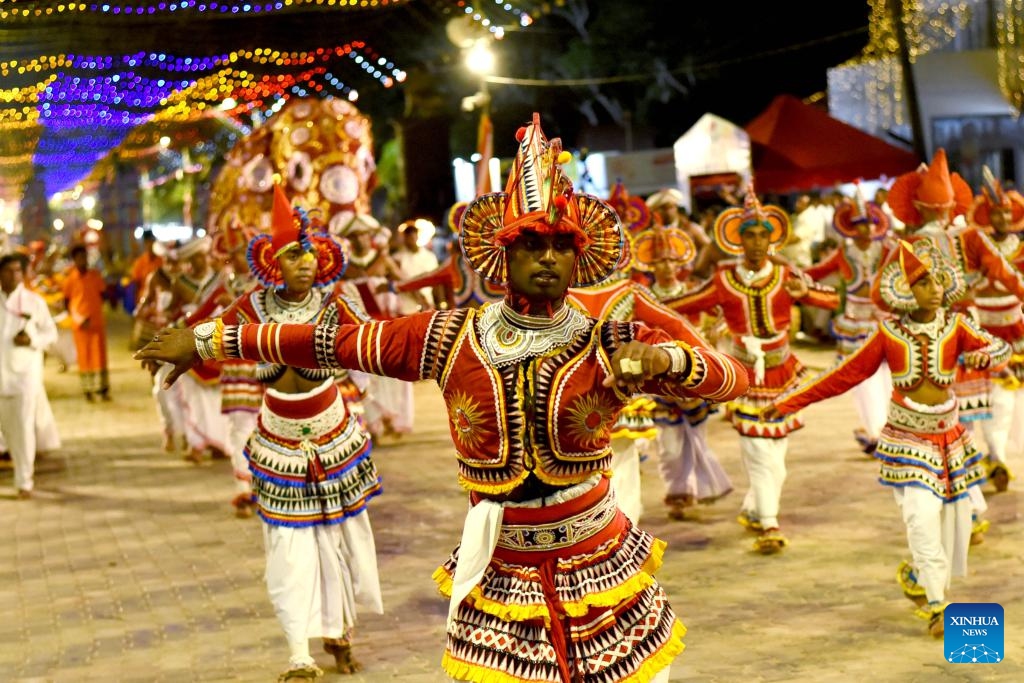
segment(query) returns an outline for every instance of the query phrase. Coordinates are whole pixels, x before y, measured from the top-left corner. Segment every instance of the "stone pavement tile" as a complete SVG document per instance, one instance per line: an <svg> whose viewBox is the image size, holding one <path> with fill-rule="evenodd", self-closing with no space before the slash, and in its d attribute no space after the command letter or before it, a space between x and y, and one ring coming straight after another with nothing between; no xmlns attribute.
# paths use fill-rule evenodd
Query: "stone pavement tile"
<svg viewBox="0 0 1024 683"><path fill-rule="evenodd" d="M287 648L263 585L263 546L260 522L233 518L231 467L222 462L187 465L178 454L164 454L147 378L123 349L128 322L114 315L111 326L113 404L88 405L81 399L75 373L58 374L48 363L47 381L65 448L40 462L36 499L24 504L8 496L12 474L0 470L0 513L9 532L0 550L0 656L0 681L80 682L85 681L273 681L287 661ZM673 666L671 680L732 683L740 681L872 682L1024 681L1024 665L1012 653L1024 652L1024 629L1007 626L1006 643L1011 660L989 668L945 664L941 644L928 637L894 582L895 567L906 554L904 532L890 492L877 484L877 464L861 455L852 437L851 402L844 396L806 410L807 427L792 436L781 518L792 545L782 556L766 558L751 552L752 536L733 521L746 486L734 431L716 415L709 422L709 439L737 490L722 501L698 508L694 521L674 522L665 517L655 459L643 462L645 515L641 524L669 544L659 576L688 630L686 651ZM446 415L435 386L418 384L414 435L374 449L374 457L384 478L384 494L371 503L386 614L360 615L355 637L356 653L367 669L357 676L338 676L317 641L310 645L329 683L440 683L446 605L429 577L459 540L467 499L457 485ZM1000 601L1009 624L1024 624L1024 536L1019 505L1024 484L989 500L992 529L985 544L972 549L969 577L954 580L952 596L963 601ZM826 367L832 352L801 348L797 351L809 366Z"/></svg>

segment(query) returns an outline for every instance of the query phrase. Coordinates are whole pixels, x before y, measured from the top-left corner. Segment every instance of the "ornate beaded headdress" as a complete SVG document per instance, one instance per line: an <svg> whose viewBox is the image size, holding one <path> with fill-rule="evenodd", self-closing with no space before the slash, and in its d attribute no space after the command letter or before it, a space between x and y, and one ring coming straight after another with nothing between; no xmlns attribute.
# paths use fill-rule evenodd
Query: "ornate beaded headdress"
<svg viewBox="0 0 1024 683"><path fill-rule="evenodd" d="M888 217L877 204L865 200L860 183L856 182L854 196L850 198L845 198L835 211L833 219L833 228L844 237L856 238L861 237L859 227L865 224L869 224L869 238L876 240L882 239L889 230L890 222Z"/></svg>
<svg viewBox="0 0 1024 683"><path fill-rule="evenodd" d="M876 304L887 310L904 312L914 310L918 305L911 288L920 278L929 273L943 285L944 291L943 304L947 305L957 302L966 292L966 284L961 274L933 243L927 239L920 239L910 243L900 240L896 248L889 253L879 273L872 290L872 297Z"/></svg>
<svg viewBox="0 0 1024 683"><path fill-rule="evenodd" d="M771 246L780 246L785 244L789 236L790 224L788 213L780 207L769 204L763 205L759 202L752 183L749 183L743 206L726 209L716 219L713 230L715 241L721 250L734 256L744 254L741 238L744 231L754 226L761 226L768 229Z"/></svg>
<svg viewBox="0 0 1024 683"><path fill-rule="evenodd" d="M630 195L625 186L620 180L612 188L607 202L618 214L623 225L629 232L635 234L647 227L651 219L651 213L647 203L641 197Z"/></svg>
<svg viewBox="0 0 1024 683"><path fill-rule="evenodd" d="M327 233L313 230L318 227L304 210L292 207L280 186L275 184L272 212L272 234L259 234L250 241L247 256L251 271L258 281L266 287L280 288L285 285L278 257L296 245L305 252L314 251L318 264L314 286L321 287L331 284L341 277L347 264L347 259L341 244Z"/></svg>
<svg viewBox="0 0 1024 683"><path fill-rule="evenodd" d="M677 228L667 228L657 224L640 233L634 240L634 259L637 269L649 272L654 269L655 264L662 261L675 261L681 264L691 261L696 256L696 248L691 238L683 231Z"/></svg>
<svg viewBox="0 0 1024 683"><path fill-rule="evenodd" d="M984 165L982 193L975 198L974 202L968 212L967 218L969 223L983 227L991 227L991 213L993 208L1010 209L1011 213L1007 230L1015 232L1024 230L1024 196L1014 190L1005 191L1001 184L994 176L988 167Z"/></svg>
<svg viewBox="0 0 1024 683"><path fill-rule="evenodd" d="M213 235L211 248L214 255L219 259L225 258L235 251L246 248L249 243L257 234L255 230L248 227L236 219Z"/></svg>
<svg viewBox="0 0 1024 683"><path fill-rule="evenodd" d="M973 199L973 194L969 186L958 173L950 173L944 149L939 148L929 165L922 164L917 170L899 176L889 191L888 203L894 215L903 222L913 226L921 225L920 208L951 209L951 217L965 214Z"/></svg>
<svg viewBox="0 0 1024 683"><path fill-rule="evenodd" d="M623 254L623 233L618 215L611 207L592 195L574 192L571 181L560 166L571 159L571 154L562 151L560 139L547 140L541 130L539 114L534 114L532 124L518 130L516 136L519 146L504 192L481 195L468 206L461 221L460 242L468 263L481 276L495 283L508 284L506 249L526 229L542 234L569 234L574 237L577 253L576 267L570 286L577 287L596 284L610 276L620 264Z"/></svg>

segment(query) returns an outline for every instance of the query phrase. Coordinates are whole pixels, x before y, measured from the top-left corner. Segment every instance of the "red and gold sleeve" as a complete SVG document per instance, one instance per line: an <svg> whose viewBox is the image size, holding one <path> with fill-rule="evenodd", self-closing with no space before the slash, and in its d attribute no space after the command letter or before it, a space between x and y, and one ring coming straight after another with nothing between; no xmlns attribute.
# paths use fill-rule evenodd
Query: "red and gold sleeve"
<svg viewBox="0 0 1024 683"><path fill-rule="evenodd" d="M749 377L747 369L732 357L709 348L697 336L692 339L698 343L692 344L684 339L672 339L666 332L634 323L634 339L652 345L675 345L685 356L684 366L679 373L643 383L643 392L673 398L685 399L697 397L714 402L722 402L734 399L746 392L749 385Z"/></svg>
<svg viewBox="0 0 1024 683"><path fill-rule="evenodd" d="M815 281L819 281L836 272L841 272L844 258L841 247L833 251L825 260L802 269L805 274Z"/></svg>
<svg viewBox="0 0 1024 683"><path fill-rule="evenodd" d="M698 288L679 297L665 300L661 302L668 308L681 315L687 315L709 310L720 304L719 271L716 271L709 280L704 283Z"/></svg>
<svg viewBox="0 0 1024 683"><path fill-rule="evenodd" d="M886 340L883 332L877 329L861 348L828 370L784 394L774 402L775 407L783 414L793 413L814 403L842 394L871 376L877 371L885 357Z"/></svg>
<svg viewBox="0 0 1024 683"><path fill-rule="evenodd" d="M218 359L235 358L298 367L315 368L348 369L410 381L431 378L430 369L437 364L426 364L426 343L436 318L446 312L425 312L386 321L374 321L357 325L311 325L266 323L262 324L224 325L222 321L217 321L218 330L212 332L210 344L204 349L199 343L200 329L196 327L197 347L204 358L208 355Z"/></svg>
<svg viewBox="0 0 1024 683"><path fill-rule="evenodd" d="M395 283L394 290L400 293L415 291L426 287L445 286L450 287L454 286L455 278L453 271L454 266L453 261L450 259L437 268L421 275Z"/></svg>
<svg viewBox="0 0 1024 683"><path fill-rule="evenodd" d="M998 248L990 238L978 229L971 229L960 236L966 257L968 269L981 272L991 281L998 282L1019 299L1024 300L1024 279L1019 271L999 252Z"/></svg>
<svg viewBox="0 0 1024 683"><path fill-rule="evenodd" d="M979 327L968 317L958 313L958 336L960 340L959 353L972 352L981 352L987 355L989 359L988 370L997 371L1006 366L1009 362L1013 351L1005 341L988 333Z"/></svg>

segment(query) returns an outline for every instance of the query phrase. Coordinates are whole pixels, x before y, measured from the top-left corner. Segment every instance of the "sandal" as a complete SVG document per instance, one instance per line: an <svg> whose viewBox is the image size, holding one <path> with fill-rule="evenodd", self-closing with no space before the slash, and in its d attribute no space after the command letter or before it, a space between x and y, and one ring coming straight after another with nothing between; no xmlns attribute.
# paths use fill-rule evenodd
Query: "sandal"
<svg viewBox="0 0 1024 683"><path fill-rule="evenodd" d="M997 493L1006 492L1008 489L1009 481L1013 478L1007 467L1003 463L996 462L991 467L989 471L988 477L993 483Z"/></svg>
<svg viewBox="0 0 1024 683"><path fill-rule="evenodd" d="M276 682L283 683L287 681L317 680L323 676L324 672L314 664L291 668L281 673Z"/></svg>
<svg viewBox="0 0 1024 683"><path fill-rule="evenodd" d="M989 530L991 525L989 521L984 519L979 519L976 515L972 515L972 527L970 541L971 546L979 545L983 543L985 539L985 533Z"/></svg>
<svg viewBox="0 0 1024 683"><path fill-rule="evenodd" d="M935 638L941 638L944 634L944 611L948 603L933 602L935 603L929 603L915 612L916 616L928 621L928 631L931 636Z"/></svg>
<svg viewBox="0 0 1024 683"><path fill-rule="evenodd" d="M352 674L357 673L362 670L362 665L353 657L351 644L348 640L342 639L334 639L324 638L323 643L324 651L334 656L337 670L341 674Z"/></svg>
<svg viewBox="0 0 1024 683"><path fill-rule="evenodd" d="M745 511L741 511L736 520L738 523L746 529L753 532L760 532L764 531L760 521L749 512Z"/></svg>
<svg viewBox="0 0 1024 683"><path fill-rule="evenodd" d="M908 560L900 563L897 572L897 580L902 590L905 597L913 602L919 607L923 607L928 603L927 599L925 589L918 584L913 568Z"/></svg>
<svg viewBox="0 0 1024 683"><path fill-rule="evenodd" d="M771 528L763 531L754 544L754 549L764 555L777 554L788 544L788 540L782 535L779 528Z"/></svg>

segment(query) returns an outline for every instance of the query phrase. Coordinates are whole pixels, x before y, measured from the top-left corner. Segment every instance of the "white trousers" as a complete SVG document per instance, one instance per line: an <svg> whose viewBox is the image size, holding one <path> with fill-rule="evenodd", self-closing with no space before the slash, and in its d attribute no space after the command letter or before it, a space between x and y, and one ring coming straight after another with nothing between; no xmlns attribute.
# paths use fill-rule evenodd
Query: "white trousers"
<svg viewBox="0 0 1024 683"><path fill-rule="evenodd" d="M220 412L221 400L220 385L207 386L185 373L177 381L181 386L183 424L186 440L191 449L200 451L209 448L215 448L225 453L228 449L227 442L228 427L226 417Z"/></svg>
<svg viewBox="0 0 1024 683"><path fill-rule="evenodd" d="M640 466L639 455L635 440L627 438L616 438L611 441L612 456L611 467L613 474L610 481L619 507L633 524L637 524L643 511L640 475Z"/></svg>
<svg viewBox="0 0 1024 683"><path fill-rule="evenodd" d="M707 419L694 426L685 421L672 425L660 424L658 432L658 469L666 489L666 497L691 496L695 502L712 501L732 491L731 481L707 442Z"/></svg>
<svg viewBox="0 0 1024 683"><path fill-rule="evenodd" d="M14 469L14 485L19 490L31 491L34 487L34 466L36 450L36 433L35 426L36 404L34 392L0 396L0 431L5 437L7 449L11 456Z"/></svg>
<svg viewBox="0 0 1024 683"><path fill-rule="evenodd" d="M174 367L163 363L155 374L153 380L152 394L156 402L162 430L165 434L175 438L184 434L184 424L182 392L180 382L176 382L170 389L166 390L162 388L163 383Z"/></svg>
<svg viewBox="0 0 1024 683"><path fill-rule="evenodd" d="M918 582L925 590L929 602L943 602L953 576L966 576L967 558L971 533L971 505L969 499L963 499L953 502L946 502L927 489L914 486L894 488L895 501L901 510Z"/></svg>
<svg viewBox="0 0 1024 683"><path fill-rule="evenodd" d="M364 511L340 524L299 528L263 525L266 556L265 578L270 599L288 642L290 651L290 666L301 666L315 663L309 652L309 638L343 638L356 622L356 603L378 614L383 613L383 609L373 534L368 514Z"/></svg>
<svg viewBox="0 0 1024 683"><path fill-rule="evenodd" d="M743 501L742 510L759 520L764 529L779 528L778 518L782 489L787 474L785 460L788 444L788 437L776 439L740 436L740 450L741 460L747 473L750 487Z"/></svg>
<svg viewBox="0 0 1024 683"><path fill-rule="evenodd" d="M256 426L258 414L253 412L239 411L234 411L223 415L227 425L227 444L228 452L231 462L237 493L249 493L251 489L251 473L248 466L248 461L244 454L244 449Z"/></svg>
<svg viewBox="0 0 1024 683"><path fill-rule="evenodd" d="M884 361L873 375L851 389L851 394L861 425L868 437L874 440L878 439L887 420L888 409L892 390L891 370Z"/></svg>
<svg viewBox="0 0 1024 683"><path fill-rule="evenodd" d="M378 435L384 431L383 422L387 418L395 432L403 434L412 432L414 414L413 383L392 378L373 375L369 376L368 393L364 401L364 415L368 430Z"/></svg>
<svg viewBox="0 0 1024 683"><path fill-rule="evenodd" d="M1006 465L1012 428L1024 419L1024 390L1013 391L1005 389L997 383L993 382L990 395L991 400L992 418L981 422L981 427L987 445L989 457ZM1014 444L1018 449L1022 444ZM1012 452L1017 455L1017 449Z"/></svg>

